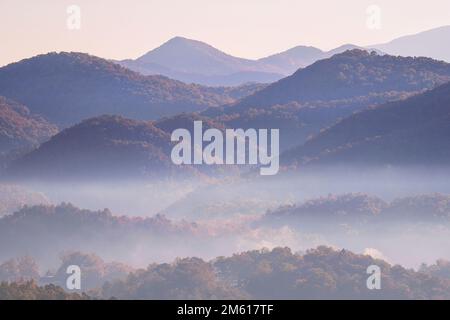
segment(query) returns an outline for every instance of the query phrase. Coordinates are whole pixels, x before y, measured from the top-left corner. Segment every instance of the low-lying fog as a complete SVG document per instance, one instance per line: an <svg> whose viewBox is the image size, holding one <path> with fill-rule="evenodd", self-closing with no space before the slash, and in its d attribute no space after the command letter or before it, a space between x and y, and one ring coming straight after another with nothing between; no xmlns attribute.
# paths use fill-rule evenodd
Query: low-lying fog
<svg viewBox="0 0 450 320"><path fill-rule="evenodd" d="M323 244L351 250L360 253L364 252L407 267L418 267L422 262L433 263L439 258L450 259L450 191L447 170L409 169L386 168L375 170L365 170L324 168L297 173L281 172L275 177L251 176L218 181L193 180L189 181L153 181L146 184L131 181L103 184L47 184L43 183L21 184L27 189L44 195L51 204L70 203L79 209L100 210L108 207L114 216L151 217L160 214L177 226L159 236L151 236L142 231L145 227L134 221L124 230L108 232L108 237L118 237L110 243L101 237L106 227L100 229L88 239L72 234L66 239L60 239L58 245L50 245L39 252L29 251L27 240L17 240L14 246L18 251L8 250L1 254L0 261L25 254L38 255L37 259L48 265L54 264L61 250L67 249L98 253L103 259L118 261L137 266L144 266L151 262L167 262L181 256L196 256L208 259L237 252L265 247L288 246L294 251L300 251ZM275 221L267 216L286 206L291 206L289 214L277 216ZM420 195L432 195L439 192L441 197L415 198ZM33 238L35 243L49 244L51 241ZM390 203L404 198L397 207ZM353 197L339 198L347 194L361 194ZM377 217L379 199L382 214ZM409 215L414 201L414 215ZM40 228L36 235L45 236ZM185 224L189 224L189 231L184 231ZM322 199L311 204L311 199ZM373 213L373 218L366 211Z"/></svg>

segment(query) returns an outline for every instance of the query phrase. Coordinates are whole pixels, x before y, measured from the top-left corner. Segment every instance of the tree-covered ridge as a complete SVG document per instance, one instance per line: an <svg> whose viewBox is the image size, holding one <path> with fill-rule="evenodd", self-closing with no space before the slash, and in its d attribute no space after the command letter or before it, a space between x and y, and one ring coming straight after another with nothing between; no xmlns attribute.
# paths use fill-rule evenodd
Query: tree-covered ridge
<svg viewBox="0 0 450 320"><path fill-rule="evenodd" d="M303 69L299 70L291 76L287 77L248 97L244 98L237 103L237 107L256 107L269 106L277 104L284 104L294 101L300 102L315 101L330 101L391 92L419 92L423 90L433 88L450 80L450 64L428 58L397 57L386 55L380 55L362 50L354 49L334 56L328 59L321 60Z"/></svg>
<svg viewBox="0 0 450 320"><path fill-rule="evenodd" d="M69 128L63 130L36 149L12 162L6 170L7 176L12 179L31 180L42 178L47 180L62 180L66 179L83 180L94 180L98 179L107 180L125 179L170 178L174 176L182 177L195 175L201 177L205 175L203 171L212 170L214 166L205 167L178 166L174 165L171 159L171 152L174 144L171 140L171 135L174 130L181 128L186 128L193 134L194 121L202 121L203 129L214 128L224 130L225 126L204 116L194 113L183 113L175 116L162 118L156 121L144 121L134 120L115 115L105 115L85 120Z"/></svg>
<svg viewBox="0 0 450 320"><path fill-rule="evenodd" d="M74 252L62 256L60 266L56 272L49 272L44 276L39 276L37 264L31 257L10 260L0 265L0 297L12 299L85 299L89 296L98 299L295 299L449 299L450 275L448 271L448 261L439 260L433 265L423 265L418 271L391 264L366 254L356 254L348 250L320 246L303 252L294 253L288 247L247 251L227 257L218 257L209 261L198 258L179 258L171 263L153 263L144 269L134 269L120 263L107 263L97 255ZM82 289L77 291L78 295L66 293L63 289L67 278L66 267L72 264L79 265L82 271ZM371 290L367 289L368 266L377 265L381 271L381 290Z"/></svg>
<svg viewBox="0 0 450 320"><path fill-rule="evenodd" d="M431 265L424 264L420 267L420 271L427 274L434 276L446 278L450 278L450 261L443 259L439 259L435 264L431 264Z"/></svg>
<svg viewBox="0 0 450 320"><path fill-rule="evenodd" d="M308 141L304 145L285 153L282 157L286 164L293 163L349 164L370 165L429 165L427 164L446 166L450 158L448 136L450 132L448 124L450 117L450 84L445 84L434 89L407 99L386 104L356 113L340 121Z"/></svg>
<svg viewBox="0 0 450 320"><path fill-rule="evenodd" d="M28 148L35 147L40 143L47 140L52 136L58 132L57 127L51 124L41 117L31 113L29 109L25 106L1 96L0 97L0 154L2 155L15 149Z"/></svg>
<svg viewBox="0 0 450 320"><path fill-rule="evenodd" d="M170 140L170 133L163 131L150 122L127 119L120 116L109 116L105 115L86 120L72 127L65 129L35 150L14 161L7 171L11 178L26 179L43 178L50 179L89 179L94 180L100 178L104 180L121 178L126 179L142 179L150 177L170 176L170 172L185 172L184 168L174 166L170 158L170 152L173 144Z"/></svg>
<svg viewBox="0 0 450 320"><path fill-rule="evenodd" d="M255 91L259 87L251 86L244 86L236 89L218 88L210 88L191 84L187 84L161 76L145 76L127 69L107 60L81 53L70 53L64 52L41 55L11 64L0 69L0 94L25 104L35 113L42 115L53 122L67 126L87 118L105 114L115 114L137 119L154 119L158 117L184 112L199 110L209 107L230 103L245 94Z"/></svg>
<svg viewBox="0 0 450 320"><path fill-rule="evenodd" d="M217 276L213 265L198 258L187 258L178 260L174 263L156 264L149 265L147 269L137 271L131 274L124 280L106 283L101 289L100 296L105 297L109 296L121 299L242 299L247 297L242 291L232 287L220 280Z"/></svg>
<svg viewBox="0 0 450 320"><path fill-rule="evenodd" d="M123 299L153 299L157 298L170 299L199 299L226 298L239 299L243 298L258 299L449 299L450 280L406 269L398 265L392 266L385 262L366 255L355 254L346 250L337 250L327 247L319 247L302 254L293 254L289 248L276 248L272 250L250 251L228 257L221 257L209 262L196 258L182 259L169 264L150 265L147 269L136 271L123 280L105 284L101 291L103 296L112 296ZM382 283L382 290L369 290L366 285L367 269L371 264L381 267Z"/></svg>
<svg viewBox="0 0 450 320"><path fill-rule="evenodd" d="M373 54L360 50L351 50L317 62L312 65L257 92L240 100L230 106L207 109L201 113L229 127L258 128L277 128L281 129L280 144L282 150L300 146L309 139L342 119L346 119L355 112L371 107L393 101L402 100L450 81L450 64L425 58L407 58ZM373 126L383 127L383 124L373 121Z"/></svg>
<svg viewBox="0 0 450 320"><path fill-rule="evenodd" d="M411 223L418 222L427 222L439 224L446 224L450 223L450 196L442 194L429 194L397 198L390 202L387 202L377 197L368 195L363 193L351 193L339 195L331 195L310 200L297 204L282 207L267 213L265 219L273 220L271 219L282 221L286 219L314 219L326 221L334 221L339 220L351 223L367 221L393 222L402 221Z"/></svg>
<svg viewBox="0 0 450 320"><path fill-rule="evenodd" d="M101 211L82 210L69 204L62 204L58 206L42 206L26 207L12 214L0 218L0 261L14 257L26 255L31 251L36 261L53 260L62 252L69 250L78 250L84 252L102 252L106 255L116 257L121 256L125 259L131 259L141 252L142 259L152 256L160 256L165 254L165 246L174 246L170 256L198 245L207 234L207 230L203 230L198 224L181 221L176 223L160 215L147 218L138 217L116 216L106 209ZM143 251L141 246L145 243L157 243L165 243L163 248L159 246L152 246Z"/></svg>
<svg viewBox="0 0 450 320"><path fill-rule="evenodd" d="M40 277L40 273L39 267L36 261L30 256L22 256L24 257L10 259L0 264L0 282L19 282L35 280L35 281L39 281Z"/></svg>
<svg viewBox="0 0 450 320"><path fill-rule="evenodd" d="M39 286L35 281L29 281L25 282L13 283L0 282L0 300L86 300L90 298L84 294L72 293L67 293L63 288L56 286L52 284L43 286Z"/></svg>

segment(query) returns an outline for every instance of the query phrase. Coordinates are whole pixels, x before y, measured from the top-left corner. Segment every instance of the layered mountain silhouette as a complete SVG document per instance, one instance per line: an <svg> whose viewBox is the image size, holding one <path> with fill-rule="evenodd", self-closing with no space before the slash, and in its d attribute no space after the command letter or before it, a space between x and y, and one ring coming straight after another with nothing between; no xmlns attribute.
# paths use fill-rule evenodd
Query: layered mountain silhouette
<svg viewBox="0 0 450 320"><path fill-rule="evenodd" d="M101 179L152 177L167 174L173 169L169 154L171 148L170 135L155 127L152 123L128 119L118 116L101 116L86 120L75 126L65 129L35 150L14 162L9 169L9 177L23 179L21 178L71 179L88 179L103 178Z"/></svg>
<svg viewBox="0 0 450 320"><path fill-rule="evenodd" d="M347 193L349 194L331 195L309 200L303 203L286 206L271 211L264 215L262 222L291 222L295 221L304 223L307 221L322 221L331 224L341 223L356 224L371 224L377 221L394 223L399 221L418 222L430 222L440 224L446 224L450 223L450 196L442 194L427 194L397 198L390 202L387 202L378 197L362 193Z"/></svg>
<svg viewBox="0 0 450 320"><path fill-rule="evenodd" d="M412 35L401 37L386 43L363 47L352 44L346 44L328 51L322 50L315 47L300 45L272 55L255 60L239 58L225 53L206 43L181 37L175 37L163 44L159 47L134 60L130 59L119 61L121 65L146 75L162 75L188 83L196 83L214 86L227 85L238 85L248 82L270 83L276 81L318 61L349 50L357 49L376 52L382 54L418 57L422 56L450 62L450 46L446 46L445 40L450 38L450 26L444 26Z"/></svg>
<svg viewBox="0 0 450 320"><path fill-rule="evenodd" d="M115 114L137 119L153 119L182 112L194 111L231 102L241 94L246 94L245 88L237 88L236 91L223 88L208 88L196 85L189 85L161 76L143 76L104 59L80 53L50 53L45 55L41 55L0 68L0 94L24 104L34 113L41 115L50 121L63 126L71 125L84 119L103 114ZM250 92L256 88L252 85Z"/></svg>
<svg viewBox="0 0 450 320"><path fill-rule="evenodd" d="M14 150L26 149L34 147L45 141L58 132L58 128L41 117L31 113L27 107L14 101L7 99L4 97L0 96L0 154L4 155Z"/></svg>
<svg viewBox="0 0 450 320"><path fill-rule="evenodd" d="M290 75L299 69L304 68L320 60L329 58L336 54L342 53L349 50L353 50L357 49L371 52L373 51L379 54L383 53L375 48L369 49L351 44L345 44L334 49L326 51L310 46L298 46L282 52L258 60L258 62L273 66L275 68L281 73L286 75Z"/></svg>
<svg viewBox="0 0 450 320"><path fill-rule="evenodd" d="M400 165L447 166L450 161L450 142L448 138L450 134L450 82L432 90L405 100L390 103L354 114L321 133L309 141L303 146L286 153L283 160L287 163L304 163L327 164L356 165Z"/></svg>
<svg viewBox="0 0 450 320"><path fill-rule="evenodd" d="M330 51L323 51L313 47L299 46L280 53L256 60L245 59L232 56L221 51L203 42L180 37L175 37L157 48L134 60L129 59L118 62L122 65L135 71L148 75L158 74L189 83L196 83L215 86L226 85L238 85L248 82L268 83L276 81L292 73L321 59L329 58L333 55L350 49L363 48L353 45L345 45Z"/></svg>
<svg viewBox="0 0 450 320"><path fill-rule="evenodd" d="M226 108L218 108L206 110L202 114L224 123L227 127L260 128L280 128L281 149L286 150L294 146L304 143L309 136L316 134L323 128L332 125L338 120L367 107L405 98L411 95L433 88L450 80L450 64L426 58L407 58L384 55L379 55L360 50L351 50L317 62L310 66L300 70L292 75L266 87Z"/></svg>
<svg viewBox="0 0 450 320"><path fill-rule="evenodd" d="M128 180L160 178L204 176L204 170L214 170L214 168L206 168L179 166L173 164L171 158L171 152L174 145L170 138L172 131L179 128L186 128L193 134L194 121L202 121L204 130L211 128L226 129L223 125L205 117L193 113L189 114L181 114L156 121L140 121L113 115L105 115L85 120L78 124L63 130L36 149L13 161L6 171L6 177L12 180L34 180L42 178L50 181L65 180L85 181L99 179L103 181L121 179Z"/></svg>
<svg viewBox="0 0 450 320"><path fill-rule="evenodd" d="M450 45L447 40L450 39L450 26L444 26L442 27L436 28L416 34L401 37L393 40L387 43L371 46L371 48L375 48L392 55L411 56L421 56L430 57L434 59L450 62Z"/></svg>
<svg viewBox="0 0 450 320"><path fill-rule="evenodd" d="M450 64L426 58L397 57L378 54L356 49L335 55L329 59L321 60L306 68L300 70L290 76L279 81L252 95L242 99L236 106L261 107L292 102L323 101L330 101L371 95L384 94L390 92L413 92L431 88L450 80Z"/></svg>
<svg viewBox="0 0 450 320"><path fill-rule="evenodd" d="M40 261L50 261L58 257L61 252L73 251L73 247L83 251L108 252L117 257L122 256L131 260L137 249L145 243L155 243L162 240L167 245L173 246L182 244L200 228L195 223L177 223L169 220L163 216L158 215L150 218L118 216L113 215L108 209L97 211L83 210L68 204L62 204L58 206L44 205L23 208L15 213L0 218L0 235L1 239L0 248L0 259L3 261L9 257L25 255L29 252L33 252L33 257ZM154 246L142 252L142 256L148 257L161 255L162 251L159 246Z"/></svg>
<svg viewBox="0 0 450 320"><path fill-rule="evenodd" d="M235 57L227 54L207 44L202 42L181 37L175 37L157 48L149 52L135 60L128 60L120 61L121 65L146 75L161 74L184 82L208 85L238 85L247 82L256 82L265 83L275 81L283 77L277 68L259 63L257 61Z"/></svg>
<svg viewBox="0 0 450 320"><path fill-rule="evenodd" d="M62 131L37 149L13 162L7 173L12 177L56 179L75 178L145 178L183 173L198 174L197 168L173 166L169 153L173 145L170 140L171 131L178 128L186 128L192 131L193 121L198 120L204 121L204 128L281 128L281 149L285 150L302 144L312 135L359 110L388 101L402 99L435 87L450 80L450 64L426 58L407 58L379 55L361 50L351 50L317 62L285 79L261 89L252 95L230 106L211 108L201 114L185 113L163 118L153 122L133 120L119 116L103 116L91 118ZM309 141L305 146L292 152L285 158L295 162L302 161L306 158L329 158L322 155L323 150L327 150L326 154L342 154L331 150L340 150L349 143L356 142L343 157L349 157L348 152L358 153L359 148L368 148L374 145L366 142L367 137L378 143L389 143L374 151L363 152L368 162L376 153L378 157L392 148L401 151L394 144L412 138L402 131L404 135L386 136L386 141L375 135L362 136L351 131L352 127L342 127L342 123L358 124L367 121L362 127L367 130L372 127L380 130L390 124L387 120L369 119L362 121L358 118L366 112L354 115ZM423 122L432 128L418 126L412 121L419 121L410 110L404 111L409 121L404 123L415 130L432 130L426 134L418 133L414 141L419 143L429 136L427 148L431 150L431 131L437 138L441 133L445 138L445 109L440 110L438 104L432 114L436 122ZM119 70L118 75L124 74L146 81L154 78L142 76L100 59L94 59L100 66L87 68L89 73L107 66ZM184 88L191 87L205 89L210 93L231 95L227 88L208 88L197 86L190 86L179 83ZM438 97L445 96L446 85L422 96L427 97L438 91ZM425 101L414 102L417 97L393 105L411 103L418 106L426 105ZM440 160L447 158L444 147L439 153ZM335 140L346 134L353 140ZM100 73L110 80L110 72ZM93 59L89 56L76 54L80 58ZM331 139L330 145L322 143ZM259 90L257 86L248 90ZM170 79L162 78L171 83Z"/></svg>

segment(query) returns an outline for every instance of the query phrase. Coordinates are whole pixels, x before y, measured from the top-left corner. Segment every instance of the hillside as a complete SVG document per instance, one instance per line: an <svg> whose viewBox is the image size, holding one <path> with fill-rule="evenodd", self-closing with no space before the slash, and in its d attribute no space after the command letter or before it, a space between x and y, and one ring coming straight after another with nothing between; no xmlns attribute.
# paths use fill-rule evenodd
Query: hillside
<svg viewBox="0 0 450 320"><path fill-rule="evenodd" d="M398 265L393 266L382 260L373 258L368 255L356 254L347 250L336 250L322 245L303 254L295 254L288 248L275 248L271 250L257 250L240 253L229 257L220 257L210 262L195 258L180 259L171 264L154 264L130 274L127 279L105 284L101 290L104 297L113 296L123 299L238 299L246 298L251 299L444 299L449 297L450 280L406 269ZM367 269L371 264L381 267L382 277L382 290L368 290L366 286Z"/></svg>
<svg viewBox="0 0 450 320"><path fill-rule="evenodd" d="M0 154L5 154L16 149L26 149L36 146L41 142L45 141L58 132L58 130L56 126L49 123L41 117L30 113L30 110L25 106L13 101L0 96Z"/></svg>
<svg viewBox="0 0 450 320"><path fill-rule="evenodd" d="M193 223L171 221L159 215L150 218L119 216L114 216L108 209L97 211L83 210L68 204L62 204L57 206L43 205L23 208L15 213L0 218L0 261L31 254L38 263L53 264L58 261L60 253L74 250L86 252L99 252L104 258L115 257L127 261L150 259L159 259L164 256L170 256L172 260L176 254L185 250L193 250L196 238L195 234L199 234L200 227ZM173 246L172 252L166 252L169 246ZM206 239L199 237L198 242ZM150 242L154 246L147 246ZM142 250L144 245L146 250Z"/></svg>
<svg viewBox="0 0 450 320"><path fill-rule="evenodd" d="M307 68L299 70L291 76L283 79L248 97L244 98L235 105L239 107L264 107L292 102L327 101L349 99L362 96L375 95L391 92L414 92L429 89L450 80L450 64L426 58L407 58L385 55L383 56L360 50L351 50L317 62Z"/></svg>
<svg viewBox="0 0 450 320"><path fill-rule="evenodd" d="M406 98L424 90L429 89L450 80L450 65L445 63L425 58L405 58L370 54L360 50L352 50L320 61L307 68L300 70L293 75L268 86L228 107L210 108L201 113L229 127L240 128L280 128L281 149L285 151L302 144L310 137L318 133L321 129L331 126L339 120L349 116L354 112L368 107Z"/></svg>
<svg viewBox="0 0 450 320"><path fill-rule="evenodd" d="M450 132L450 84L445 84L432 90L405 100L390 103L354 114L319 134L301 147L286 153L282 159L286 163L314 163L374 165L424 165L447 166L450 160L450 143L448 139Z"/></svg>
<svg viewBox="0 0 450 320"><path fill-rule="evenodd" d="M387 202L377 197L368 195L363 193L348 193L350 194L332 195L309 200L302 203L281 207L265 214L263 221L271 223L294 223L292 222L304 223L310 221L315 221L328 224L345 223L350 225L365 224L373 226L376 222L381 222L388 223L392 226L395 223L400 221L404 223L434 223L438 225L446 225L450 223L450 196L442 194L428 194L398 198L391 201Z"/></svg>
<svg viewBox="0 0 450 320"><path fill-rule="evenodd" d="M29 282L9 283L4 282L0 283L0 300L88 300L89 296L82 294L82 295L75 293L68 293L61 287L53 285L39 286L36 282L32 281L27 281Z"/></svg>
<svg viewBox="0 0 450 320"><path fill-rule="evenodd" d="M0 94L25 104L32 112L38 114L55 123L65 126L70 125L87 118L104 114L115 114L137 119L152 119L177 113L194 111L213 106L221 105L235 101L230 96L213 88L208 88L196 85L189 85L160 76L143 76L106 60L81 53L49 53L11 64L0 69Z"/></svg>
<svg viewBox="0 0 450 320"><path fill-rule="evenodd" d="M86 120L72 127L65 129L35 150L23 156L12 164L8 172L10 177L22 179L44 178L49 179L96 179L101 178L105 180L120 178L132 179L154 177L167 174L172 170L177 170L172 165L170 158L171 143L169 134L157 128L149 122L140 121L123 118L119 116L101 116Z"/></svg>

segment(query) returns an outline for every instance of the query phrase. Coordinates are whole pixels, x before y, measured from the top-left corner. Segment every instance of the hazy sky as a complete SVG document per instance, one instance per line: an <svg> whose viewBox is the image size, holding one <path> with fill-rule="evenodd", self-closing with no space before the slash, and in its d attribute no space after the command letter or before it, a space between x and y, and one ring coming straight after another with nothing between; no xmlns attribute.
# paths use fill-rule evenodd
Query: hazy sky
<svg viewBox="0 0 450 320"><path fill-rule="evenodd" d="M230 54L248 58L257 58L281 51L297 45L312 45L324 49L330 49L345 43L364 45L388 41L396 37L450 24L450 0L312 0L308 1L300 0L71 0L0 0L0 65L49 51L79 51L113 59L135 58L177 35L204 41ZM69 30L67 26L67 9L68 5L78 5L81 10L81 30ZM367 27L367 8L371 5L377 5L381 10L381 29L371 29Z"/></svg>

